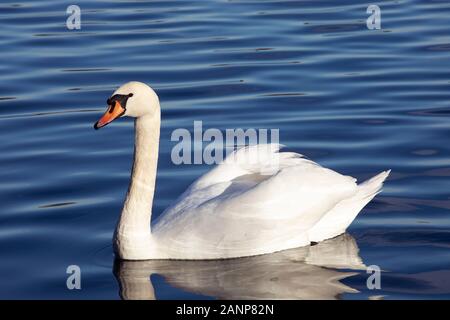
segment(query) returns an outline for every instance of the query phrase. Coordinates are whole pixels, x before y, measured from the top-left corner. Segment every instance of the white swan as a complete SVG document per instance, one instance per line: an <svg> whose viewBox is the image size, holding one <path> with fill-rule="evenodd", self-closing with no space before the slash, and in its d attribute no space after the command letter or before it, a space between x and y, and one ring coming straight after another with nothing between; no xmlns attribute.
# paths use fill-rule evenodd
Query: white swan
<svg viewBox="0 0 450 320"><path fill-rule="evenodd" d="M121 259L130 260L165 259L217 259L259 255L304 246L342 234L360 211L381 189L383 183L390 171L383 172L358 186L354 178L342 175L304 158L299 154L279 151L279 145L259 145L243 148L230 155L220 164L194 182L173 205L166 209L150 228L151 215L157 166L160 129L160 108L158 96L149 86L139 82L130 82L117 89L108 100L108 110L94 126L97 130L121 116L135 117L135 147L131 181L114 237L115 252Z"/></svg>

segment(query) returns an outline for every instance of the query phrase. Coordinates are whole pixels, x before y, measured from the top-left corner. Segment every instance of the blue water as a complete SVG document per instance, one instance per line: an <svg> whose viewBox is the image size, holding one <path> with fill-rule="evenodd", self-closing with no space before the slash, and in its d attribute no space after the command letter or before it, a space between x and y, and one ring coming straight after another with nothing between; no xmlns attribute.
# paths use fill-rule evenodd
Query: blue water
<svg viewBox="0 0 450 320"><path fill-rule="evenodd" d="M25 1L0 3L0 284L0 298L118 299L139 296L139 290L153 290L155 298L235 298L450 299L450 88L450 4L446 1L264 1L257 0L239 1L75 1L81 8L81 30L66 29L66 8L72 1ZM369 276L364 269L352 270L327 263L292 262L287 253L221 262L170 262L114 263L111 237L127 188L133 148L133 122L125 118L97 132L91 127L105 109L105 101L120 84L132 80L144 81L156 89L162 104L162 129L154 216L158 216L194 179L211 167L204 165L174 165L170 159L172 131L179 127L193 130L193 121L202 120L204 128L280 128L280 142L325 166L363 180L383 170L393 169L382 193L364 209L348 230L347 240L355 245L352 253L366 265L378 265L382 270L381 289L369 290L365 284ZM368 30L366 9L370 2L381 6L382 30ZM66 267L77 264L82 271L81 290L66 289ZM291 254L306 257L325 251L319 257L335 258L333 243L328 247L300 249ZM133 279L137 282L126 291L120 289Z"/></svg>

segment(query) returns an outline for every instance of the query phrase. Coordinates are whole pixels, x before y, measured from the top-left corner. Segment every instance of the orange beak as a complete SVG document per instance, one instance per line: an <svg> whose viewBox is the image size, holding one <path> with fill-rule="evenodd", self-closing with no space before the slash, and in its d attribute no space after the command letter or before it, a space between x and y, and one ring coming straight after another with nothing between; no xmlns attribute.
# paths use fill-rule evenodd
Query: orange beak
<svg viewBox="0 0 450 320"><path fill-rule="evenodd" d="M104 114L94 125L94 129L99 129L105 126L113 121L118 118L125 113L125 110L121 105L119 101L113 101L112 103Z"/></svg>

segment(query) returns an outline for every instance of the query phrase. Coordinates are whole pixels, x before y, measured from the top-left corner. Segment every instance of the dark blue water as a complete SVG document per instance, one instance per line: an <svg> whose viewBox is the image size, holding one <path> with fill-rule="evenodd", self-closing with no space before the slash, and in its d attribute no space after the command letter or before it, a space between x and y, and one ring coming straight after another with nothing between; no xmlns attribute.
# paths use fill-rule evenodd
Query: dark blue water
<svg viewBox="0 0 450 320"><path fill-rule="evenodd" d="M66 8L73 2L39 1L1 2L0 7L0 284L0 298L114 299L139 297L174 298L340 298L345 299L450 298L450 68L450 4L446 1L375 1L381 8L382 30L367 30L367 3L359 1L174 1L76 1L81 8L81 30L66 29ZM193 129L193 120L202 120L204 128L280 128L280 142L328 167L363 180L383 170L393 169L382 193L362 211L341 242L253 258L216 262L158 262L114 263L111 239L128 183L133 147L133 121L124 119L97 133L91 127L104 110L106 98L122 83L132 80L147 82L158 92L162 106L162 125L157 187L154 215L160 214L194 179L211 167L204 165L175 165L170 161L171 132L177 128ZM350 270L349 259L360 265L378 265L382 270L380 290L369 290L366 285L368 275L364 269ZM66 289L66 267L75 264L82 270L81 290Z"/></svg>

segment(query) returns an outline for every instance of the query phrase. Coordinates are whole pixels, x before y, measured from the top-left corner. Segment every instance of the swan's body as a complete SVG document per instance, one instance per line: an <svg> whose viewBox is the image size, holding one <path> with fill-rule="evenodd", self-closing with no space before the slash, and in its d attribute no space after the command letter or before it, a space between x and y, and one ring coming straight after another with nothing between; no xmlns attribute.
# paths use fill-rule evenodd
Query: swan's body
<svg viewBox="0 0 450 320"><path fill-rule="evenodd" d="M158 96L144 83L130 82L117 90L112 97L113 104L103 118L96 124L96 128L102 127L121 115L135 116L135 153L130 185L120 219L115 232L115 249L120 258L130 260L163 259L219 259L258 255L309 245L312 241L316 242L335 237L343 233L363 207L380 191L389 171L383 172L358 186L354 178L342 175L304 158L300 154L279 151L279 145L256 145L239 150L228 156L226 160L198 179L185 191L173 205L166 209L150 230L151 213L157 166L160 123L160 110ZM114 109L115 96L118 102Z"/></svg>

